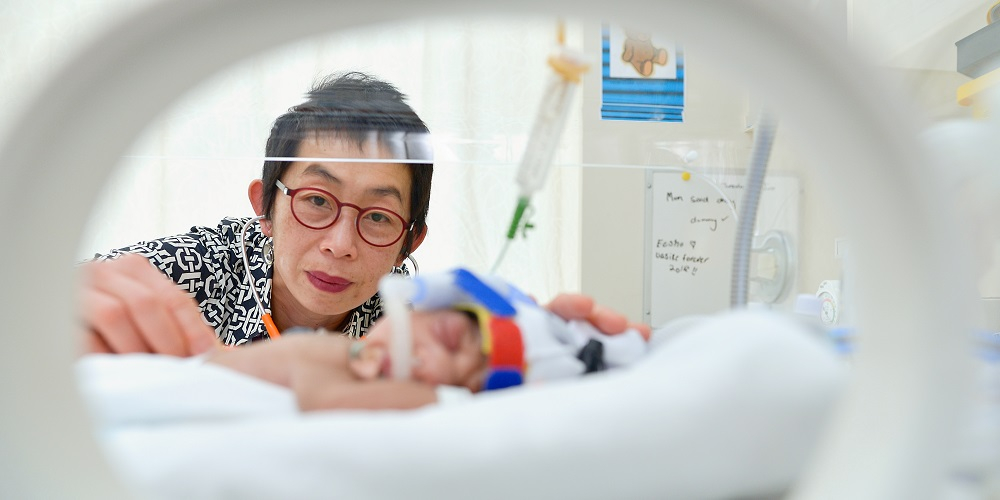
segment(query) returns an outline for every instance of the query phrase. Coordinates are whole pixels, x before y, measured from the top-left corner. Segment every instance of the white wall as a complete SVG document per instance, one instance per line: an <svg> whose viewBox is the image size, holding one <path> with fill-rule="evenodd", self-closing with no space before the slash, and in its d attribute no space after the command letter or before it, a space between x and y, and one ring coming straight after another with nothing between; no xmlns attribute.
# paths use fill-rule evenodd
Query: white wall
<svg viewBox="0 0 1000 500"><path fill-rule="evenodd" d="M715 77L700 58L696 47L684 46L685 68L685 120L684 124L605 121L600 119L601 87L601 72L589 72L584 86L583 149L582 154L584 165L616 165L620 167L588 167L583 169L582 200L581 289L600 303L622 312L635 321L643 321L643 243L645 219L645 171L642 167L649 165L651 149L657 141L725 141L750 146L750 136L744 132L746 97L740 90L727 86L725 82ZM601 53L600 25L585 28L585 50L590 53ZM705 290L692 293L722 293L728 296L729 290Z"/></svg>
<svg viewBox="0 0 1000 500"><path fill-rule="evenodd" d="M899 91L909 95L915 105L924 110L929 121L970 116L970 110L955 103L955 90L969 78L955 72L955 42L984 26L987 11L993 0L944 0L835 0L805 2L817 12L843 26L850 39L884 71ZM582 290L604 304L626 313L632 320L642 320L643 289L644 171L638 168L584 168L583 173L581 282ZM685 46L686 68L686 92L685 121L682 125L602 121L599 116L600 98L600 75L589 74L584 97L583 164L615 163L636 166L645 165L652 142L667 140L731 140L750 146L751 136L742 130L748 116L745 90L734 88L714 76L706 62L699 59L697 47ZM768 172L795 172L802 180L802 225L798 252L797 293L815 293L821 281L842 278L841 260L835 255L835 242L844 235L836 219L837 204L845 201L828 198L826 190L814 179L808 151L797 151L781 137L780 127ZM599 50L599 26L586 30L588 51ZM729 290L695 290L691 293L728 295ZM986 288L983 295L1000 294ZM990 279L989 283L1000 283L1000 279Z"/></svg>

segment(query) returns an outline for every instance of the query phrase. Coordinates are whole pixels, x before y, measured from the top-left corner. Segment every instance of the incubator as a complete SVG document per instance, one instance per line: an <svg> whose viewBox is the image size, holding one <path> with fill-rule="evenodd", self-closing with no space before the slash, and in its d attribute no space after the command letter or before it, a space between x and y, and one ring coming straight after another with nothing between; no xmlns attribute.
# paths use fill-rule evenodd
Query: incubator
<svg viewBox="0 0 1000 500"><path fill-rule="evenodd" d="M628 2L613 10L596 2L513 3L494 7L514 16L489 16L453 0L361 9L299 1L268 5L187 1L152 3L82 48L12 124L0 147L11 177L1 188L13 243L0 250L9 282L4 308L10 323L3 377L38 384L29 392L11 386L0 428L1 497L64 497L85 490L100 498L343 497L480 498L994 498L997 494L996 335L979 327L976 242L960 221L966 208L989 221L992 183L965 181L981 172L995 131L976 126L976 158L927 152L935 139L966 152L967 129L928 129L925 113L885 80L861 48L844 43L842 27L800 2ZM501 275L544 304L561 292L579 292L654 329L654 349L635 369L463 399L412 412L328 412L302 416L287 391L179 358L75 358L74 319L75 299L71 267L82 259L143 240L149 253L170 254L155 238L206 228L229 235L240 252L235 321L219 338L228 346L283 337L271 310L275 256L269 220L247 200L247 184L262 177L262 166L298 162L314 183L264 185L297 223L320 233L342 220L357 244L374 249L417 246L380 285L380 308L394 325L392 376L406 379L412 371L408 311L455 302L456 282L432 282L454 266ZM349 124L351 149L304 155L281 145L314 137L278 133L277 116L295 123L318 119L299 104L318 75L356 68L397 85L425 124L404 123L407 132L379 133L384 115L365 109L320 118ZM406 187L379 179L371 192L350 191L338 176L341 170L434 172L427 220L415 215ZM200 257L178 243L164 266L188 273ZM53 244L28 244L51 221L66 223ZM27 186L41 184L65 197L57 204ZM969 167L967 179L940 170L953 161ZM851 261L837 261L836 243L850 240ZM320 276L318 288L348 288L333 276ZM951 202L968 187L970 208ZM61 481L47 480L51 468L65 474ZM952 99L949 114L967 115ZM826 337L809 334L825 321ZM238 462L239 474L219 471Z"/></svg>

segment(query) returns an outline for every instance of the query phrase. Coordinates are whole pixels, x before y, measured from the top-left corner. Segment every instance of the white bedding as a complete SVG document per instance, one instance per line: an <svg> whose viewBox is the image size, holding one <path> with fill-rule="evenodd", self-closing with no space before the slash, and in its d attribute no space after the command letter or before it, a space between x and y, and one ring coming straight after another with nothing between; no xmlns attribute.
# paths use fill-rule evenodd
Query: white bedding
<svg viewBox="0 0 1000 500"><path fill-rule="evenodd" d="M138 492L149 498L307 499L312 498L722 498L767 496L787 491L806 464L845 379L846 369L826 345L804 333L796 323L771 314L742 312L710 318L666 340L634 367L572 380L481 394L462 402L409 411L331 411L300 415L289 391L196 360L143 355L86 357L77 364L81 388L95 415L95 426L115 468Z"/></svg>

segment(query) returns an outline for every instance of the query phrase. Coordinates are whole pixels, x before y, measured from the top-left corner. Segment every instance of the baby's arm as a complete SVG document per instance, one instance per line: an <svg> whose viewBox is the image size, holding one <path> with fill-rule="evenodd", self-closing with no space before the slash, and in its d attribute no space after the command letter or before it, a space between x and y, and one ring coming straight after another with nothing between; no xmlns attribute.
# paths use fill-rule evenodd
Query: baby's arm
<svg viewBox="0 0 1000 500"><path fill-rule="evenodd" d="M347 375L343 377L331 377L329 372L314 365L298 367L293 376L292 385L301 411L308 411L331 409L411 409L435 403L437 399L435 386L415 381L375 380L369 381L362 381Z"/></svg>
<svg viewBox="0 0 1000 500"><path fill-rule="evenodd" d="M351 375L347 367L348 349L352 341L340 336L302 334L304 335L287 336L271 342L264 342L229 350L220 350L209 357L207 361L279 385L295 390L295 380L301 385L308 375L316 385L340 385L357 381Z"/></svg>
<svg viewBox="0 0 1000 500"><path fill-rule="evenodd" d="M243 347L215 351L207 358L207 362L223 366L232 370L276 384L287 387L291 387L291 376L294 365L299 361L300 353L298 342L283 338L279 341L258 343Z"/></svg>
<svg viewBox="0 0 1000 500"><path fill-rule="evenodd" d="M302 411L329 409L409 409L435 403L437 399L434 386L418 382L386 380L362 380L355 376L348 367L348 348L353 341L340 336L303 335L283 337L279 340L216 353L208 361L292 389Z"/></svg>

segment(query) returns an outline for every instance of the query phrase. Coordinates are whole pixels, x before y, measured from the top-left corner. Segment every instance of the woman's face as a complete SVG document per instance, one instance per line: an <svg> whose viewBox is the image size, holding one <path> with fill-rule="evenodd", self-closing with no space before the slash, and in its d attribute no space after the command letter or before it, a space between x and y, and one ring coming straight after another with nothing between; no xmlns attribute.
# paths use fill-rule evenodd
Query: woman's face
<svg viewBox="0 0 1000 500"><path fill-rule="evenodd" d="M302 226L291 213L291 197L279 192L276 198L270 223L275 257L272 297L272 309L290 326L337 329L349 312L369 299L377 292L379 280L401 261L400 254L405 237L387 247L375 247L362 240L355 226L358 210L343 206L339 219L329 228L317 230ZM334 195L343 203L349 203L365 208L377 206L397 213L406 221L410 220L411 175L406 165L394 163L357 163L329 161L297 161L292 163L280 179L290 189L311 187L321 189ZM377 147L362 149L354 142L329 134L312 134L300 143L297 158L387 158ZM273 185L263 189L276 189Z"/></svg>
<svg viewBox="0 0 1000 500"><path fill-rule="evenodd" d="M412 379L434 385L448 385L465 387L475 392L481 389L487 367L486 359L482 352L480 336L476 322L467 313L451 310L417 311L410 314L410 321L413 350ZM378 374L383 377L391 377L390 349L392 322L384 315L368 332L365 349L379 364Z"/></svg>

